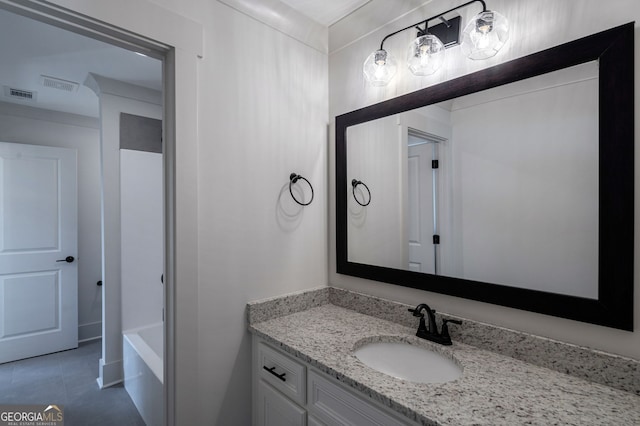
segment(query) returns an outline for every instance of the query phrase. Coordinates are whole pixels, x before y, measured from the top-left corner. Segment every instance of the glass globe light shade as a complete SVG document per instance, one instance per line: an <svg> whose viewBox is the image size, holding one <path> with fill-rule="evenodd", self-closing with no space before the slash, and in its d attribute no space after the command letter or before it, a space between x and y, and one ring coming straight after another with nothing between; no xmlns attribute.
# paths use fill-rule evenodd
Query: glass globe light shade
<svg viewBox="0 0 640 426"><path fill-rule="evenodd" d="M445 47L439 38L431 34L427 34L417 37L409 46L407 63L410 70L414 75L421 76L431 75L437 71L443 64L445 55Z"/></svg>
<svg viewBox="0 0 640 426"><path fill-rule="evenodd" d="M386 86L394 76L397 70L397 63L394 57L384 50L381 49L374 52L368 56L363 66L363 72L365 77L370 84L374 86Z"/></svg>
<svg viewBox="0 0 640 426"><path fill-rule="evenodd" d="M464 54L469 58L475 60L487 59L495 55L504 45L507 41L509 36L509 27L508 20L502 15L494 11L484 11L472 18L463 31L461 47Z"/></svg>

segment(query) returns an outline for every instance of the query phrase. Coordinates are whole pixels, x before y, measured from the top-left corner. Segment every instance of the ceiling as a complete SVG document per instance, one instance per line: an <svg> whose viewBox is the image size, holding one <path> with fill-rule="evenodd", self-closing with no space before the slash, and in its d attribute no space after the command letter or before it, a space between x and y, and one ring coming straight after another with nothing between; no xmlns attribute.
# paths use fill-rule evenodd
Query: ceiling
<svg viewBox="0 0 640 426"><path fill-rule="evenodd" d="M162 65L160 61L65 30L5 11L0 9L0 92L0 102L9 102L39 108L77 114L94 117L99 117L98 99L95 93L83 84L88 74L93 73L106 77L157 90L162 90ZM35 92L32 100L20 97L7 96L7 88L17 89L22 91ZM51 87L44 86L42 76L51 77L62 80ZM60 86L72 91L61 90Z"/></svg>
<svg viewBox="0 0 640 426"><path fill-rule="evenodd" d="M218 0L218 1L271 27L323 53L332 53L360 38L422 7L433 0Z"/></svg>
<svg viewBox="0 0 640 426"><path fill-rule="evenodd" d="M327 26L331 25L368 3L372 2L372 0L284 0L280 0L284 3L322 25Z"/></svg>
<svg viewBox="0 0 640 426"><path fill-rule="evenodd" d="M329 39L328 52L332 53L344 46L388 24L392 21L399 19L431 2L433 0L279 0L283 3L301 13L319 24L330 28L328 33ZM256 3L273 3L273 0L261 0Z"/></svg>
<svg viewBox="0 0 640 426"><path fill-rule="evenodd" d="M428 5L433 0L372 0L336 22L329 28L329 53L335 52L354 41L364 37L390 24L389 29L395 28L397 29L407 26L402 19L416 10Z"/></svg>
<svg viewBox="0 0 640 426"><path fill-rule="evenodd" d="M318 23L325 26L331 26L345 20L346 25L353 25L354 21L358 21L359 27L356 31L370 31L386 24L390 20L423 6L432 0L279 0L283 3L294 9Z"/></svg>

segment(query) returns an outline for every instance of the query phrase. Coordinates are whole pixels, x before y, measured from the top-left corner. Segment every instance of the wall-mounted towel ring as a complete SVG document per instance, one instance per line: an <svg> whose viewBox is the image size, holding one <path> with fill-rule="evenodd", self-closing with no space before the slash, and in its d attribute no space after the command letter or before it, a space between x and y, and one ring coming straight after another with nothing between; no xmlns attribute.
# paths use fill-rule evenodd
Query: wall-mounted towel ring
<svg viewBox="0 0 640 426"><path fill-rule="evenodd" d="M314 192L313 188L311 184L307 179L300 175L295 173L291 173L290 176L289 190L291 195L295 202L299 204L299 205L306 206L310 204L313 200L314 196ZM300 179L304 180L309 186L311 190L311 199L306 203L300 202L294 195L292 189L292 185L296 183Z"/></svg>
<svg viewBox="0 0 640 426"><path fill-rule="evenodd" d="M354 179L352 181L352 190L353 196L355 200L358 204L362 206L366 206L370 204L371 200L371 193L368 187L364 182ZM368 194L368 201L364 204L359 201L356 196L355 192L356 188L359 185L363 185L366 190Z"/></svg>

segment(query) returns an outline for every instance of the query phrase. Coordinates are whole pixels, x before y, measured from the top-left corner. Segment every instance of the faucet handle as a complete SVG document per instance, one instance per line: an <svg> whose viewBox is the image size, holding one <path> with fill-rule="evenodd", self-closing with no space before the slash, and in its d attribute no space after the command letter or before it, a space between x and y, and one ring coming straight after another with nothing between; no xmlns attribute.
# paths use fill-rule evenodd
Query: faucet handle
<svg viewBox="0 0 640 426"><path fill-rule="evenodd" d="M418 336L427 334L428 331L426 325L423 310L426 305L420 304L422 305L419 305L414 309L409 308L408 311L412 313L414 317L419 317L419 324L417 334Z"/></svg>
<svg viewBox="0 0 640 426"><path fill-rule="evenodd" d="M457 320L447 319L443 319L442 324L441 336L445 339L448 339L450 342L450 337L448 327L447 323L451 323L461 325L463 321Z"/></svg>

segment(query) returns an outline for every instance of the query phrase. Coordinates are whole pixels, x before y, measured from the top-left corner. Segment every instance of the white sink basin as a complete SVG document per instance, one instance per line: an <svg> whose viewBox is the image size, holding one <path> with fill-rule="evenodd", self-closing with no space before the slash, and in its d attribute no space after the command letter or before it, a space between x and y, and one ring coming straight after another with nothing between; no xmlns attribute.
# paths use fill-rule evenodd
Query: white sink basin
<svg viewBox="0 0 640 426"><path fill-rule="evenodd" d="M393 377L413 382L428 383L442 383L455 380L462 375L462 368L451 359L425 348L401 342L373 342L364 345L354 351L354 355L363 363L373 369Z"/></svg>

